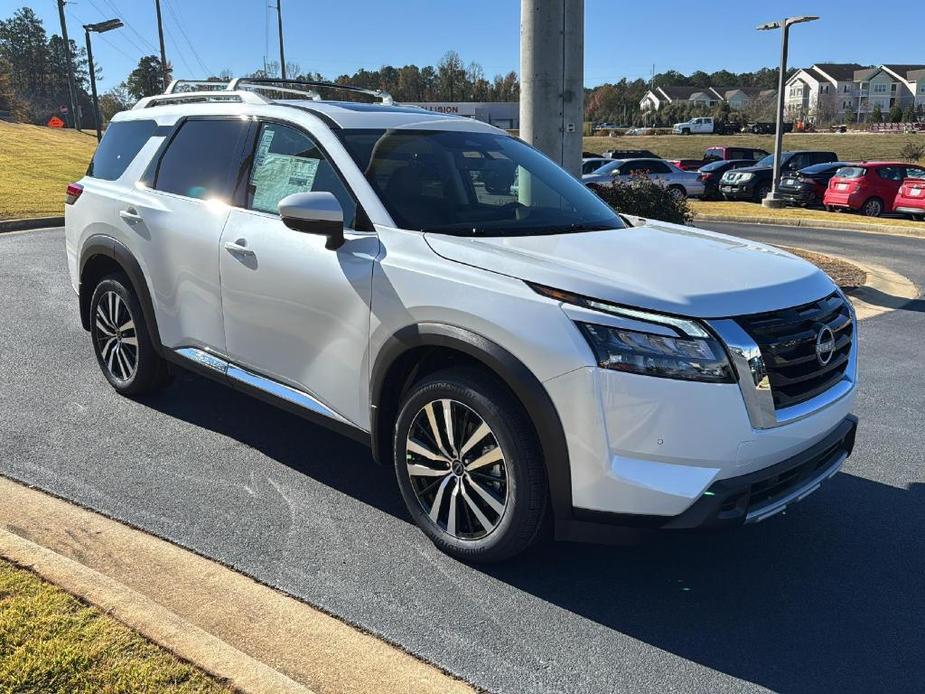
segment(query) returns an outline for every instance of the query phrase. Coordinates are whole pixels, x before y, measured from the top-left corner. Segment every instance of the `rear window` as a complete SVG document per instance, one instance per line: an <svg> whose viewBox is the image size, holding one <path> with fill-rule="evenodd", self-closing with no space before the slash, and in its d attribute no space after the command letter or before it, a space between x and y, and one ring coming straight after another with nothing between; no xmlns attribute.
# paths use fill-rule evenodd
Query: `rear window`
<svg viewBox="0 0 925 694"><path fill-rule="evenodd" d="M158 190L199 199L219 199L230 201L233 176L239 167L243 140L249 126L247 120L235 119L192 119L183 123L160 160L153 188Z"/></svg>
<svg viewBox="0 0 925 694"><path fill-rule="evenodd" d="M156 122L152 120L115 121L109 125L91 161L87 171L88 176L105 180L116 180L122 175L157 128Z"/></svg>
<svg viewBox="0 0 925 694"><path fill-rule="evenodd" d="M906 171L906 177L908 178L925 179L925 169L909 167Z"/></svg>
<svg viewBox="0 0 925 694"><path fill-rule="evenodd" d="M835 176L841 178L854 179L863 177L867 172L866 168L850 166L848 167L842 167L837 170Z"/></svg>

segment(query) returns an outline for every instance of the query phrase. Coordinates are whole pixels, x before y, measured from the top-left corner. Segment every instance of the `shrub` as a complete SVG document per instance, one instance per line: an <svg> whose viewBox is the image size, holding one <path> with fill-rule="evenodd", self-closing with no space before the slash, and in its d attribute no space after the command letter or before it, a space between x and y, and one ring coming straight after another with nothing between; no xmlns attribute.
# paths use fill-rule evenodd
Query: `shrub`
<svg viewBox="0 0 925 694"><path fill-rule="evenodd" d="M904 160L914 162L916 162L925 158L925 145L917 142L907 142L900 150L900 157Z"/></svg>
<svg viewBox="0 0 925 694"><path fill-rule="evenodd" d="M592 184L593 191L616 211L620 213L673 223L686 224L691 220L692 214L686 197L680 197L671 192L663 183L654 181L643 175L636 175L625 181L617 181L607 184Z"/></svg>

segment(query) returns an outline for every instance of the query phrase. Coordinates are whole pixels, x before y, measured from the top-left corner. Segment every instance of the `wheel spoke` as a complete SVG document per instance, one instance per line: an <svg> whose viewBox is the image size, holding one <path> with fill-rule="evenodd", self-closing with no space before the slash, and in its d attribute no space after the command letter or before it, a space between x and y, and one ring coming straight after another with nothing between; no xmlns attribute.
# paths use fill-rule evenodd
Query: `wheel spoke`
<svg viewBox="0 0 925 694"><path fill-rule="evenodd" d="M443 443L436 420L433 403L429 403L424 408L430 428L432 436L436 445L445 458L450 459L452 458L445 449Z"/></svg>
<svg viewBox="0 0 925 694"><path fill-rule="evenodd" d="M117 356L123 375L123 379L128 379L131 375L132 372L131 363L127 355L122 348L120 343Z"/></svg>
<svg viewBox="0 0 925 694"><path fill-rule="evenodd" d="M492 524L471 497L467 493L464 483L460 483L460 488L464 499L467 505L484 529L484 530L489 531L494 528L494 524Z"/></svg>
<svg viewBox="0 0 925 694"><path fill-rule="evenodd" d="M447 524L447 531L451 536L456 536L457 497L459 492L460 487L459 478L454 478L455 482L455 485L450 497Z"/></svg>
<svg viewBox="0 0 925 694"><path fill-rule="evenodd" d="M475 460L469 463L465 466L467 471L472 471L482 467L503 461L503 456L500 446L496 446Z"/></svg>
<svg viewBox="0 0 925 694"><path fill-rule="evenodd" d="M130 345L134 347L138 347L138 342L136 337L123 337L121 342L125 345Z"/></svg>
<svg viewBox="0 0 925 694"><path fill-rule="evenodd" d="M442 406L445 426L447 437L447 447L449 452L455 453L456 449L454 437L454 428L452 416L452 401L445 399L442 402Z"/></svg>
<svg viewBox="0 0 925 694"><path fill-rule="evenodd" d="M448 474L440 484L433 502L429 515L432 521L437 522L441 505L445 491L450 482L454 479L454 478Z"/></svg>
<svg viewBox="0 0 925 694"><path fill-rule="evenodd" d="M459 450L459 457L463 458L473 446L483 439L490 431L488 426L483 420L480 425L466 441Z"/></svg>
<svg viewBox="0 0 925 694"><path fill-rule="evenodd" d="M134 321L130 319L125 323L117 327L123 333L130 330L134 330Z"/></svg>
<svg viewBox="0 0 925 694"><path fill-rule="evenodd" d="M116 352L118 348L118 344L116 340L113 340L113 347L109 351L109 355L107 361L107 367L111 373L115 373L113 369L113 362Z"/></svg>
<svg viewBox="0 0 925 694"><path fill-rule="evenodd" d="M448 466L450 462L449 458L442 454L434 452L418 442L409 438L407 444L407 452L415 454L436 462L440 462L444 463Z"/></svg>
<svg viewBox="0 0 925 694"><path fill-rule="evenodd" d="M104 344L101 350L101 354L104 360L108 357L109 350L112 349L117 342L117 339L113 336L108 339Z"/></svg>
<svg viewBox="0 0 925 694"><path fill-rule="evenodd" d="M423 477L437 477L447 475L449 474L449 470L443 470L432 468L422 465L412 463L408 463L407 467L409 475Z"/></svg>
<svg viewBox="0 0 925 694"><path fill-rule="evenodd" d="M499 516L503 513L504 508L504 504L500 502L487 490L483 488L469 475L467 479L471 487Z"/></svg>
<svg viewBox="0 0 925 694"><path fill-rule="evenodd" d="M107 327L114 331L116 327L111 322L106 314L102 301L97 307L97 315Z"/></svg>
<svg viewBox="0 0 925 694"><path fill-rule="evenodd" d="M115 333L105 326L102 320L98 318L95 323L98 330L108 337L115 337Z"/></svg>

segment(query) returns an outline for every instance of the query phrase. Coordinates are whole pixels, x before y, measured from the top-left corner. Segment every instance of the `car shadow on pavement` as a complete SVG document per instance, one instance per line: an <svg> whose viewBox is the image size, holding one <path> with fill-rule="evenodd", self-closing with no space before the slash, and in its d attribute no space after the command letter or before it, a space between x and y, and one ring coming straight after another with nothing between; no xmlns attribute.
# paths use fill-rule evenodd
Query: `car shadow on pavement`
<svg viewBox="0 0 925 694"><path fill-rule="evenodd" d="M909 299L892 295L871 287L867 286L856 295L866 303L891 309L916 312L925 313L925 299Z"/></svg>
<svg viewBox="0 0 925 694"><path fill-rule="evenodd" d="M787 513L754 526L715 533L654 534L631 546L602 546L562 543L545 545L520 558L498 565L474 565L473 569L564 610L688 660L775 691L794 692L841 691L921 691L925 676L925 483L902 489L843 472ZM182 374L178 385L141 402L166 414L236 439L287 467L405 522L411 522L400 498L391 468L374 464L366 447L241 393L191 374Z"/></svg>
<svg viewBox="0 0 925 694"><path fill-rule="evenodd" d="M393 468L373 463L369 448L346 437L231 388L185 371L177 373L177 382L161 393L138 399L145 405L168 415L234 439L255 449L282 465L406 522L412 522L397 491Z"/></svg>
<svg viewBox="0 0 925 694"><path fill-rule="evenodd" d="M841 473L812 497L785 514L758 525L720 533L671 535L633 547L607 547L561 544L544 547L522 561L483 568L485 573L571 612L686 659L779 692L848 691L922 691L925 670L925 483L902 489Z"/></svg>

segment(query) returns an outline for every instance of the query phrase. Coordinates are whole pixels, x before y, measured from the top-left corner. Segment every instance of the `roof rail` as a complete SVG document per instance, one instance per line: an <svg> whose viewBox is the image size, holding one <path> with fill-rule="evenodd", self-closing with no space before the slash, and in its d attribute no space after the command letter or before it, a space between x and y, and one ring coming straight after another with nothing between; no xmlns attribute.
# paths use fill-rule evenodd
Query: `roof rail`
<svg viewBox="0 0 925 694"><path fill-rule="evenodd" d="M182 87L189 85L194 88L186 91L201 91L226 90L227 81L205 80L186 80L176 79L171 81L162 94L170 94L179 93Z"/></svg>
<svg viewBox="0 0 925 694"><path fill-rule="evenodd" d="M209 103L224 102L256 104L267 104L271 101L259 94L249 91L243 91L229 92L223 88L216 90L179 92L144 97L133 106L132 110L136 110L169 104L184 103Z"/></svg>
<svg viewBox="0 0 925 694"><path fill-rule="evenodd" d="M316 90L320 88L334 89L354 93L361 93L381 100L384 105L394 105L394 99L389 93L382 90L372 89L321 81L296 80L272 78L252 78L244 77L231 80L227 85L227 91L256 90L276 91L306 96L314 100L320 100L320 96ZM296 85L296 87L286 87L280 85Z"/></svg>

